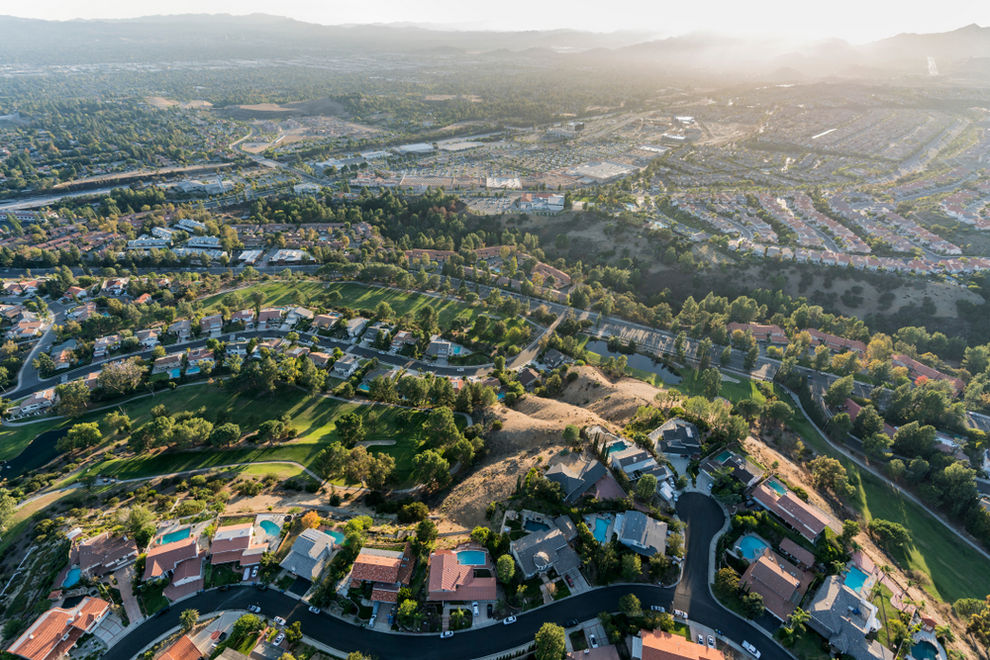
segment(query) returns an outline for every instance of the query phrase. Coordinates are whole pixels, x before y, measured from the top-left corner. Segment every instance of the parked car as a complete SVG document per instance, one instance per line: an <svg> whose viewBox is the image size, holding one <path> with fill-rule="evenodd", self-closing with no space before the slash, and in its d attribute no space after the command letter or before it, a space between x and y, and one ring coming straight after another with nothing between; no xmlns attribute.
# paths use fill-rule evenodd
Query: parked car
<svg viewBox="0 0 990 660"><path fill-rule="evenodd" d="M650 610L657 611L662 613L666 612L665 608L663 606L659 605L654 605L650 606Z"/></svg>
<svg viewBox="0 0 990 660"><path fill-rule="evenodd" d="M698 634L697 639L699 644L704 646L705 644L705 640L704 635L700 634Z"/></svg>
<svg viewBox="0 0 990 660"><path fill-rule="evenodd" d="M577 618L573 618L568 620L563 624L567 628L573 627L579 624L579 620Z"/></svg>
<svg viewBox="0 0 990 660"><path fill-rule="evenodd" d="M286 620L283 618L279 616L274 616L273 620L275 624L283 628L286 624Z"/></svg>
<svg viewBox="0 0 990 660"><path fill-rule="evenodd" d="M574 582L573 580L569 574L565 574L565 580L569 587L574 588Z"/></svg>
<svg viewBox="0 0 990 660"><path fill-rule="evenodd" d="M253 613L259 613L261 612L261 608L257 605L252 604L248 606L248 610Z"/></svg>
<svg viewBox="0 0 990 660"><path fill-rule="evenodd" d="M708 635L707 639L708 645L709 647L714 648L715 648L715 639L712 635Z"/></svg>
<svg viewBox="0 0 990 660"><path fill-rule="evenodd" d="M679 609L674 609L673 612L674 616L679 618L686 619L688 618L688 614L684 611Z"/></svg>
<svg viewBox="0 0 990 660"><path fill-rule="evenodd" d="M487 614L487 615L490 619L493 615L494 607L492 603L488 603L486 608Z"/></svg>
<svg viewBox="0 0 990 660"><path fill-rule="evenodd" d="M440 638L443 639L449 638L453 636L454 632L452 630L448 630L440 633Z"/></svg>
<svg viewBox="0 0 990 660"><path fill-rule="evenodd" d="M517 620L516 616L512 615L510 615L503 620L503 624L505 625L509 625L515 623Z"/></svg>
<svg viewBox="0 0 990 660"><path fill-rule="evenodd" d="M273 641L274 645L277 646L281 644L285 639L285 633L280 631Z"/></svg>
<svg viewBox="0 0 990 660"><path fill-rule="evenodd" d="M474 616L479 616L480 613L479 604L476 600L472 603L472 607Z"/></svg>
<svg viewBox="0 0 990 660"><path fill-rule="evenodd" d="M373 615L369 620L368 625L369 628L374 627L375 624L377 619L377 615Z"/></svg>
<svg viewBox="0 0 990 660"><path fill-rule="evenodd" d="M593 648L598 648L599 645L597 640L594 634L592 633L590 634L589 635L589 643L592 649Z"/></svg>
<svg viewBox="0 0 990 660"><path fill-rule="evenodd" d="M317 614L321 612L321 609L316 606L312 605L307 609L312 613Z"/></svg>
<svg viewBox="0 0 990 660"><path fill-rule="evenodd" d="M257 577L259 568L256 564L256 566L252 567L251 573L251 577L252 579Z"/></svg>
<svg viewBox="0 0 990 660"><path fill-rule="evenodd" d="M756 658L759 659L762 653L752 644L747 641L742 641L742 647L748 652Z"/></svg>

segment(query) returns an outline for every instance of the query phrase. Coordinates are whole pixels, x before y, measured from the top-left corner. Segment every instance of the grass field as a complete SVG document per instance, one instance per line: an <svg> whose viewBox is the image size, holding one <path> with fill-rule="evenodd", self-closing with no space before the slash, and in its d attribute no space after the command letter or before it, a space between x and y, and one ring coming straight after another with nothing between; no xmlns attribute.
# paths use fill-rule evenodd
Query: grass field
<svg viewBox="0 0 990 660"><path fill-rule="evenodd" d="M59 427L64 424L65 420L42 420L37 422L20 426L6 426L0 427L0 461L9 460L19 455L30 443L37 436L45 432Z"/></svg>

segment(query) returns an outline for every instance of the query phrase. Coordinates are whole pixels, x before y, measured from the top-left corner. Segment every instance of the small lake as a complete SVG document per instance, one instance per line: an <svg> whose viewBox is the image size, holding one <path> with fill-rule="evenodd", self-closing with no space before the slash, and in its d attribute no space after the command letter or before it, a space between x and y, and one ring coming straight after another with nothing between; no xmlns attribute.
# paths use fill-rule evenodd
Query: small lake
<svg viewBox="0 0 990 660"><path fill-rule="evenodd" d="M668 369L661 363L656 363L649 357L638 353L628 354L610 351L606 341L594 339L590 339L585 345L586 349L604 357L611 357L616 358L620 356L626 357L628 366L635 369L655 374L667 385L676 385L683 381L681 377Z"/></svg>
<svg viewBox="0 0 990 660"><path fill-rule="evenodd" d="M39 435L18 455L6 463L0 473L4 478L12 479L32 470L40 468L58 457L56 442L68 432L68 427L45 432Z"/></svg>

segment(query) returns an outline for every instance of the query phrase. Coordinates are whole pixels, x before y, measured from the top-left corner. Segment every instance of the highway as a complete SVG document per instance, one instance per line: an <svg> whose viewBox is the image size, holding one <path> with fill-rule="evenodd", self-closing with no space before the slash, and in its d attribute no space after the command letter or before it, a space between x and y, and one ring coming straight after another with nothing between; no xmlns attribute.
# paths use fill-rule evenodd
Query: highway
<svg viewBox="0 0 990 660"><path fill-rule="evenodd" d="M203 614L225 610L246 609L247 605L258 604L267 617L282 616L289 622L300 621L305 635L345 653L359 651L386 660L460 660L498 653L530 642L541 624L548 621L563 625L566 620L576 618L582 621L593 619L602 611L618 611L620 597L631 592L639 596L644 608L657 603L669 609L676 599L676 606L687 611L691 620L722 631L723 635L737 643L746 640L755 644L765 660L788 660L790 655L766 637L756 628L718 605L708 591L709 551L714 536L726 521L722 509L709 497L699 493L684 493L677 507L679 517L687 522L685 576L675 590L650 584L618 585L595 589L519 615L517 623L508 626L496 625L456 633L451 639L441 640L438 634L392 634L373 631L323 613L315 614L308 611L307 604L280 592L249 587L231 587L229 591L209 590L177 603L163 613L152 617L136 628L103 656L104 660L128 660L134 657L151 641L178 626L181 611L192 608Z"/></svg>

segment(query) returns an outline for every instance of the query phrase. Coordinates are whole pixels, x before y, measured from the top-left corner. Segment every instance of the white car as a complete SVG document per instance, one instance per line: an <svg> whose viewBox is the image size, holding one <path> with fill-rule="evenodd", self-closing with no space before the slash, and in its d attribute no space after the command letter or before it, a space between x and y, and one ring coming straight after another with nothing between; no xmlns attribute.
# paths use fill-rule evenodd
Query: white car
<svg viewBox="0 0 990 660"><path fill-rule="evenodd" d="M667 611L665 609L663 606L659 605L652 605L650 608L651 610L663 613Z"/></svg>
<svg viewBox="0 0 990 660"><path fill-rule="evenodd" d="M516 616L512 615L511 615L503 619L503 625L509 625L515 623L517 620Z"/></svg>
<svg viewBox="0 0 990 660"><path fill-rule="evenodd" d="M442 639L451 638L454 634L455 633L451 630L447 630L449 631L445 631L441 632L440 637Z"/></svg>
<svg viewBox="0 0 990 660"><path fill-rule="evenodd" d="M594 634L589 634L589 642L591 647L594 648L598 648L599 645L597 640Z"/></svg>
<svg viewBox="0 0 990 660"><path fill-rule="evenodd" d="M475 600L472 604L473 612L474 616L479 616L480 612L479 607L479 603Z"/></svg>
<svg viewBox="0 0 990 660"><path fill-rule="evenodd" d="M317 614L321 612L320 608L314 605L312 605L307 609L312 613Z"/></svg>
<svg viewBox="0 0 990 660"><path fill-rule="evenodd" d="M251 578L256 578L258 574L258 571L259 567L257 565L251 568Z"/></svg>
<svg viewBox="0 0 990 660"><path fill-rule="evenodd" d="M259 613L261 612L261 608L257 605L249 605L247 608L249 612L255 613Z"/></svg>
<svg viewBox="0 0 990 660"><path fill-rule="evenodd" d="M752 644L747 641L742 641L742 647L748 652L756 658L759 659L762 653Z"/></svg>
<svg viewBox="0 0 990 660"><path fill-rule="evenodd" d="M276 616L272 618L276 625L281 626L279 627L284 627L286 623L285 619L279 616Z"/></svg>
<svg viewBox="0 0 990 660"><path fill-rule="evenodd" d="M280 631L273 641L273 644L276 646L280 645L285 639L285 633Z"/></svg>

